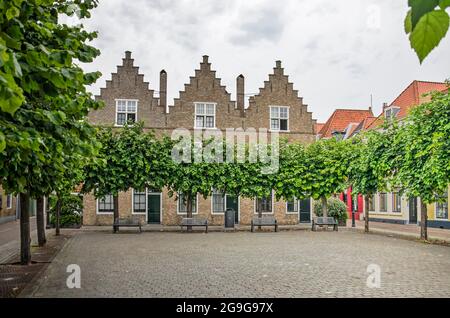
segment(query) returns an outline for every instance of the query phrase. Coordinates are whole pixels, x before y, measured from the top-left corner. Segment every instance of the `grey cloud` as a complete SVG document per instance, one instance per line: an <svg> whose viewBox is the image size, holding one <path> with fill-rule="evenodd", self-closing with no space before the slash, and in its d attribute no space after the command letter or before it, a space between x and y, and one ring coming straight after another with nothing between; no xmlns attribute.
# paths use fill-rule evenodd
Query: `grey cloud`
<svg viewBox="0 0 450 318"><path fill-rule="evenodd" d="M281 37L284 27L284 22L281 16L280 12L275 12L269 9L266 9L246 15L249 21L244 21L242 24L238 25L238 32L234 35L230 37L230 43L237 45L250 45L261 40L267 40L271 42L277 42Z"/></svg>

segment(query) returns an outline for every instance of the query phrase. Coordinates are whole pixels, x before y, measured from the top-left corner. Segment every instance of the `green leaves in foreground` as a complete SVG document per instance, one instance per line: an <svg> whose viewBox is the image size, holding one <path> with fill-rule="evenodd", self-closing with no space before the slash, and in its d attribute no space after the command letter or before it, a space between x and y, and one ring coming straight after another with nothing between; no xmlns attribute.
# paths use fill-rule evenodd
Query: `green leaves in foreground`
<svg viewBox="0 0 450 318"><path fill-rule="evenodd" d="M435 47L437 47L448 31L450 18L445 9L450 6L450 0L409 0L408 4L411 8L406 16L404 24L406 34L409 34L409 38L411 46L416 53L421 63Z"/></svg>

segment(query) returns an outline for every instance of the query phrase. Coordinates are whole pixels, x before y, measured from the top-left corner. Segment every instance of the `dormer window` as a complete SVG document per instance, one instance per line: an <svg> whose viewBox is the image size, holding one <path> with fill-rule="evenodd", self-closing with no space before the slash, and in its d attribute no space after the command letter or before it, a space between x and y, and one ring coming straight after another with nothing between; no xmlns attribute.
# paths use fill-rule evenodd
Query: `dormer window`
<svg viewBox="0 0 450 318"><path fill-rule="evenodd" d="M214 103L195 103L195 119L194 128L215 128L216 126L216 104Z"/></svg>
<svg viewBox="0 0 450 318"><path fill-rule="evenodd" d="M270 129L273 131L288 131L289 129L289 107L285 106L270 106Z"/></svg>
<svg viewBox="0 0 450 318"><path fill-rule="evenodd" d="M385 118L390 120L396 117L400 110L400 107L396 106L390 106L384 110Z"/></svg>
<svg viewBox="0 0 450 318"><path fill-rule="evenodd" d="M127 123L135 123L137 120L137 114L138 100L122 99L117 99L116 102L116 125L118 126L122 126L126 124Z"/></svg>

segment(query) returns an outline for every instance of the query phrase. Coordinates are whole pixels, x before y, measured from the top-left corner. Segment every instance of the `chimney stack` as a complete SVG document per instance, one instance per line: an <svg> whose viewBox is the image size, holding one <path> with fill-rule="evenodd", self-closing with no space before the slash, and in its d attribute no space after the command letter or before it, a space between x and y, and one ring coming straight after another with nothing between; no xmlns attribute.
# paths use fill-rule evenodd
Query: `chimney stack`
<svg viewBox="0 0 450 318"><path fill-rule="evenodd" d="M236 81L237 89L236 88L237 96L237 107L240 111L241 117L245 117L245 80L244 76L241 74L237 77Z"/></svg>
<svg viewBox="0 0 450 318"><path fill-rule="evenodd" d="M159 106L166 108L167 104L167 74L165 70L162 70L160 73L160 83L159 102Z"/></svg>
<svg viewBox="0 0 450 318"><path fill-rule="evenodd" d="M388 106L388 103L384 102L383 104L383 108L382 108L384 112L385 108L389 107Z"/></svg>
<svg viewBox="0 0 450 318"><path fill-rule="evenodd" d="M131 59L131 51L127 51L129 50L125 51L125 59Z"/></svg>

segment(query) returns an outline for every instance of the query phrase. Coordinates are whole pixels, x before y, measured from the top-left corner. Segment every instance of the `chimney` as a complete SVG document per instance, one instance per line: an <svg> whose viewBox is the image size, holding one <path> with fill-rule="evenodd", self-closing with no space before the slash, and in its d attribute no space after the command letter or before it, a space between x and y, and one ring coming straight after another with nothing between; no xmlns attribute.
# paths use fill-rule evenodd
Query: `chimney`
<svg viewBox="0 0 450 318"><path fill-rule="evenodd" d="M160 83L159 102L159 106L166 108L167 104L167 74L165 70L162 70L160 73Z"/></svg>
<svg viewBox="0 0 450 318"><path fill-rule="evenodd" d="M389 107L388 106L388 103L384 102L383 104L383 108L382 108L384 112L385 108Z"/></svg>
<svg viewBox="0 0 450 318"><path fill-rule="evenodd" d="M131 59L131 51L127 51L129 50L125 51L125 59Z"/></svg>
<svg viewBox="0 0 450 318"><path fill-rule="evenodd" d="M237 77L236 81L237 89L236 88L237 98L237 107L240 111L241 117L245 117L245 80L244 76L241 74Z"/></svg>

